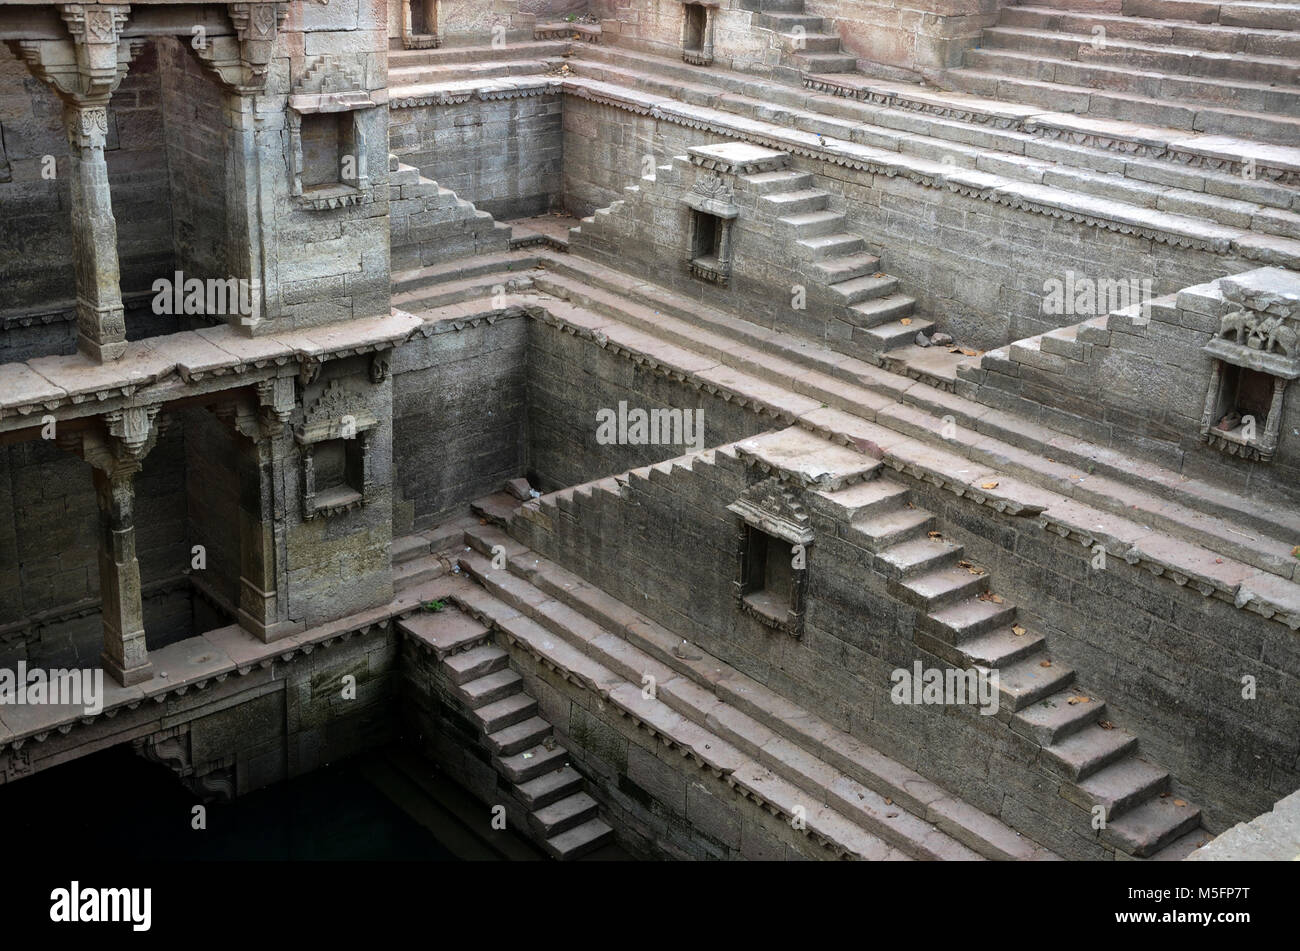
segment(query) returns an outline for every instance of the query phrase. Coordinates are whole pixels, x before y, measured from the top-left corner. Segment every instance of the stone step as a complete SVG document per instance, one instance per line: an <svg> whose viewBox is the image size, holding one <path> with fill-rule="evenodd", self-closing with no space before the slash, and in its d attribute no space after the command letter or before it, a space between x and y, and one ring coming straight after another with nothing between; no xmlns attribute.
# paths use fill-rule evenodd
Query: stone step
<svg viewBox="0 0 1300 951"><path fill-rule="evenodd" d="M917 508L900 507L886 512L874 512L851 523L851 529L862 537L863 542L870 551L877 553L894 546L903 541L921 536L933 528L935 521L930 512Z"/></svg>
<svg viewBox="0 0 1300 951"><path fill-rule="evenodd" d="M564 766L517 785L514 792L529 811L541 808L581 790L583 783L582 776L570 766Z"/></svg>
<svg viewBox="0 0 1300 951"><path fill-rule="evenodd" d="M1011 625L1015 616L1015 609L1013 605L975 598L971 598L942 608L935 612L917 617L917 628L951 644L957 645L968 639L974 638L998 628ZM1003 683L1004 691L1007 685Z"/></svg>
<svg viewBox="0 0 1300 951"><path fill-rule="evenodd" d="M1012 730L1033 739L1043 746L1049 746L1101 720L1106 708L1104 701L1090 697L1088 702L1069 703L1070 696L1084 696L1085 694L1074 695L1067 691L1049 696L1033 703L1018 711L1011 719Z"/></svg>
<svg viewBox="0 0 1300 951"><path fill-rule="evenodd" d="M391 58L388 73L390 87L403 87L442 82L492 78L508 76L535 75L545 73L549 67L548 63L540 59L504 61L500 60L481 63L432 64L424 63L393 65Z"/></svg>
<svg viewBox="0 0 1300 951"><path fill-rule="evenodd" d="M801 11L764 11L759 13L755 20L757 26L785 34L795 33L796 29L801 29L806 33L816 33L824 31L825 21L821 17L810 15Z"/></svg>
<svg viewBox="0 0 1300 951"><path fill-rule="evenodd" d="M450 64L454 63L469 65L480 64L497 59L509 60L538 59L563 56L569 49L568 42L547 40L504 44L499 46L488 45L447 46L421 50L391 50L387 53L390 70L395 66Z"/></svg>
<svg viewBox="0 0 1300 951"><path fill-rule="evenodd" d="M542 744L551 734L552 728L549 722L539 717L531 717L487 735L486 739L490 750L498 756L507 757Z"/></svg>
<svg viewBox="0 0 1300 951"><path fill-rule="evenodd" d="M849 521L864 521L905 508L909 495L909 488L894 480L878 478L860 482L838 491L819 493L838 508L839 516Z"/></svg>
<svg viewBox="0 0 1300 951"><path fill-rule="evenodd" d="M1000 717L1009 720L1013 714L1068 687L1074 680L1073 670L1057 661L1051 661L1045 652L1026 656L999 670ZM1051 666L1043 666L1045 661Z"/></svg>
<svg viewBox="0 0 1300 951"><path fill-rule="evenodd" d="M812 261L817 262L832 258L852 256L864 251L866 246L864 239L859 235L843 232L837 232L797 240L796 244L805 251Z"/></svg>
<svg viewBox="0 0 1300 951"><path fill-rule="evenodd" d="M1104 807L1107 821L1112 821L1167 791L1170 784L1170 776L1168 772L1135 756L1128 756L1103 768L1076 784L1064 784L1060 793L1063 797L1090 811L1099 805Z"/></svg>
<svg viewBox="0 0 1300 951"><path fill-rule="evenodd" d="M1011 666L1041 651L1046 641L1040 633L1027 631L1023 634L1017 634L1010 628L1001 628L954 645L920 632L913 634L916 644L953 666L965 669L973 666L999 669Z"/></svg>
<svg viewBox="0 0 1300 951"><path fill-rule="evenodd" d="M537 711L537 701L523 692L519 692L473 710L472 714L484 734L496 733L510 726L534 716ZM511 777L513 781L518 781L515 777Z"/></svg>
<svg viewBox="0 0 1300 951"><path fill-rule="evenodd" d="M934 321L914 318L902 318L909 321L906 325L900 320L865 328L855 328L853 335L854 340L865 344L870 351L885 352L912 345L918 332L930 336L936 328Z"/></svg>
<svg viewBox="0 0 1300 951"><path fill-rule="evenodd" d="M1098 725L1091 725L1043 749L1047 765L1076 783L1089 777L1118 760L1135 752L1137 745L1136 737L1120 729L1105 729Z"/></svg>
<svg viewBox="0 0 1300 951"><path fill-rule="evenodd" d="M950 566L911 576L901 581L891 581L888 586L890 592L903 601L926 611L932 611L952 602L977 595L988 588L988 576L982 573L973 573L964 567Z"/></svg>
<svg viewBox="0 0 1300 951"><path fill-rule="evenodd" d="M829 193L817 189L803 189L789 192L779 192L762 196L761 200L773 204L782 216L800 212L818 211L826 209L829 202Z"/></svg>
<svg viewBox="0 0 1300 951"><path fill-rule="evenodd" d="M505 668L453 686L453 693L468 707L473 710L507 698L522 691L522 678L510 668Z"/></svg>
<svg viewBox="0 0 1300 951"><path fill-rule="evenodd" d="M898 279L888 275L877 277L873 275L854 278L831 284L830 289L847 305L853 305L890 296L902 297L904 295L895 295L899 285Z"/></svg>
<svg viewBox="0 0 1300 951"><path fill-rule="evenodd" d="M1198 823L1189 831L1153 852L1148 857L1148 861L1183 861L1213 838Z"/></svg>
<svg viewBox="0 0 1300 951"><path fill-rule="evenodd" d="M787 169L758 173L744 177L745 183L758 195L764 197L784 193L813 190L814 176L809 173Z"/></svg>
<svg viewBox="0 0 1300 951"><path fill-rule="evenodd" d="M828 135L843 137L823 116L831 114L856 121L855 139L875 142L882 147L922 156L950 154L963 166L1038 182L1042 169L1054 163L1084 167L1159 184L1184 181L1186 190L1241 197L1283 209L1291 206L1291 195L1260 175L1257 182L1229 172L1182 165L1182 155L1202 155L1215 163L1252 147L1261 166L1273 161L1270 151L1260 152L1259 142L1224 141L1224 137L1193 135L1181 130L1203 127L1194 111L1183 109L1177 114L1185 121L1163 129L1147 115L1133 112L1132 105L1165 108L1165 104L1152 100L1127 104L1106 114L1119 119L1140 117L1143 122L1102 120L1060 112L1046 113L1004 101L845 74L809 77L810 81L831 84L853 96L854 89L906 102L905 108L828 96L800 97L788 95L795 91L770 83L763 85L763 101L749 98L753 80L714 73L719 86L715 100L720 107L754 119L769 118L772 100L782 102L790 119L811 132L820 121ZM594 68L631 85L646 81L646 74L674 69L672 64L646 54L631 54L641 72L603 64L583 64L583 70ZM1061 130L1068 134L1101 134L1097 148L1051 141ZM1222 121L1233 121L1241 134L1253 138L1254 118L1248 112L1221 116ZM1108 101L1109 94L1084 89L1077 102L1064 104L1067 110L1084 112L1092 96ZM1152 144L1176 146L1176 153L1159 152L1167 158L1141 158L1134 151ZM1298 149L1280 149L1277 157L1293 170L1300 162ZM996 152L969 151L957 143L973 143L1015 154L1001 156ZM985 95L997 94L998 77L981 76ZM936 108L958 117L984 115L985 121L950 118L929 113ZM1292 123L1288 142L1300 141L1299 125ZM661 91L671 96L674 87L668 82Z"/></svg>
<svg viewBox="0 0 1300 951"><path fill-rule="evenodd" d="M557 744L549 749L543 744L507 757L498 757L494 760L499 771L515 785L522 785L538 777L567 766L568 753L565 748Z"/></svg>
<svg viewBox="0 0 1300 951"><path fill-rule="evenodd" d="M826 284L833 284L879 273L880 258L868 253L857 253L820 261L813 264L813 270Z"/></svg>
<svg viewBox="0 0 1300 951"><path fill-rule="evenodd" d="M430 547L429 540L422 535L414 534L394 538L390 547L391 558L393 566L430 554Z"/></svg>
<svg viewBox="0 0 1300 951"><path fill-rule="evenodd" d="M459 685L502 670L508 666L509 657L507 653L494 645L484 644L466 651L451 655L442 661L442 666L452 683Z"/></svg>
<svg viewBox="0 0 1300 951"><path fill-rule="evenodd" d="M1106 38L1173 45L1181 48L1252 55L1300 57L1300 35L1274 30L1180 21L1053 8L1048 5L1004 6L998 22L999 27L1017 27L1042 30L1057 30L1091 37L1095 28L1104 28Z"/></svg>
<svg viewBox="0 0 1300 951"><path fill-rule="evenodd" d="M491 640L492 634L489 628L471 617L451 607L444 607L441 611L417 613L398 621L398 627L405 633L433 650L437 658L441 660L456 652L466 650Z"/></svg>
<svg viewBox="0 0 1300 951"><path fill-rule="evenodd" d="M852 72L857 69L857 60L855 56L845 53L804 52L793 54L794 59L805 72L812 73L820 73Z"/></svg>
<svg viewBox="0 0 1300 951"><path fill-rule="evenodd" d="M585 792L579 791L536 810L529 815L529 823L540 836L548 839L595 818L598 811L598 805L594 799Z"/></svg>
<svg viewBox="0 0 1300 951"><path fill-rule="evenodd" d="M856 327L864 329L877 329L896 322L911 315L915 308L915 299L907 295L898 293L891 293L883 296L852 304L847 311L847 319Z"/></svg>
<svg viewBox="0 0 1300 951"><path fill-rule="evenodd" d="M1180 800L1171 795L1155 797L1108 824L1100 832L1101 840L1137 857L1148 857L1198 827L1201 820L1200 809L1188 803L1177 805Z"/></svg>
<svg viewBox="0 0 1300 951"><path fill-rule="evenodd" d="M395 590L402 591L442 576L446 573L446 566L436 557L428 554L394 565L392 576Z"/></svg>
<svg viewBox="0 0 1300 951"><path fill-rule="evenodd" d="M1277 86L1240 80L1177 75L1156 71L1050 57L1040 53L980 48L966 51L966 62L972 68L1013 77L1022 77L1096 89L1107 89L1150 98L1166 97L1172 103L1205 103L1265 114L1300 115L1300 88L1292 86Z"/></svg>
<svg viewBox="0 0 1300 951"><path fill-rule="evenodd" d="M597 817L561 833L546 841L546 849L555 859L564 861L577 859L603 846L613 840L614 832L612 828Z"/></svg>
<svg viewBox="0 0 1300 951"><path fill-rule="evenodd" d="M808 32L804 34L783 33L782 38L788 51L798 53L829 53L843 55L840 38L838 34Z"/></svg>
<svg viewBox="0 0 1300 951"><path fill-rule="evenodd" d="M1128 66L1145 71L1212 79L1237 79L1258 84L1294 84L1300 62L1275 56L1257 56L1239 52L1214 52L1123 39L1107 35L1103 41L1095 41L1093 36L1054 31L1000 25L983 30L981 47L1109 66Z"/></svg>
<svg viewBox="0 0 1300 951"><path fill-rule="evenodd" d="M844 226L845 220L843 213L827 209L803 212L777 218L778 223L789 229L797 239L809 239L839 233Z"/></svg>
<svg viewBox="0 0 1300 951"><path fill-rule="evenodd" d="M1051 81L1009 73L1000 66L990 69L969 67L945 72L944 83L957 89L1003 100L1036 104L1057 112L1069 112L1169 128L1235 136L1246 135L1255 140L1292 146L1300 140L1300 121L1286 115L1269 115L1228 105L1180 103L1175 95L1159 98L1111 89L1101 89L1059 80Z"/></svg>

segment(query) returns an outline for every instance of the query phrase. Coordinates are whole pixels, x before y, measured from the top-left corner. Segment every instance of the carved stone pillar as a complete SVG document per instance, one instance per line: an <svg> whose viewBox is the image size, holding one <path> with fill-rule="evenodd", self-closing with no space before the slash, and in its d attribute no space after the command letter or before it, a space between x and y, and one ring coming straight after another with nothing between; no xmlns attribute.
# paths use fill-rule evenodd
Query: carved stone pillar
<svg viewBox="0 0 1300 951"><path fill-rule="evenodd" d="M101 537L99 551L101 606L104 638L102 659L106 668L120 684L127 686L149 679L152 675L147 653L141 594L141 582L135 542L135 495L133 482L138 466L120 466L110 470L94 469L94 480L98 500Z"/></svg>
<svg viewBox="0 0 1300 951"><path fill-rule="evenodd" d="M275 39L287 16L289 4L281 2L233 3L226 8L236 35L211 38L204 48L193 50L199 58L219 79L227 91L228 113L231 126L227 148L226 182L229 258L234 277L250 281L255 297L255 315L242 319L237 326L248 335L254 335L258 324L279 314L278 282L268 279L267 261L274 258L274 230L268 226L274 217L273 188L274 163L265 168L262 156L268 152L268 141L259 142L259 135L269 139L277 152L280 128L268 125L270 114L258 110L258 98L265 93Z"/></svg>
<svg viewBox="0 0 1300 951"><path fill-rule="evenodd" d="M130 12L129 6L108 4L62 4L58 8L70 34L69 40L20 41L13 45L35 75L52 86L64 101L64 114L71 150L71 225L77 293L78 350L100 363L120 358L126 349L124 310L120 291L116 225L112 210L107 168L104 152L108 124L107 105L143 40L122 41L119 34Z"/></svg>
<svg viewBox="0 0 1300 951"><path fill-rule="evenodd" d="M161 427L156 421L158 406L141 406L110 412L101 417L103 430L77 431L59 440L62 447L78 454L91 464L99 509L100 538L98 555L103 636L102 664L119 683L126 687L151 678L144 626L140 571L136 555L134 478L141 468L143 460L154 445Z"/></svg>
<svg viewBox="0 0 1300 951"><path fill-rule="evenodd" d="M126 350L126 333L123 301L121 297L116 223L112 210L107 166L104 153L108 111L104 106L69 101L64 110L70 146L70 181L73 258L77 289L76 317L78 350L93 360L102 363L120 358Z"/></svg>
<svg viewBox="0 0 1300 951"><path fill-rule="evenodd" d="M235 432L236 464L239 491L240 569L237 617L241 627L268 643L302 629L289 620L282 585L285 500L275 487L283 485L289 439L286 424L296 404L295 376L265 380L257 384L257 411L248 399L218 409L218 415L230 422Z"/></svg>

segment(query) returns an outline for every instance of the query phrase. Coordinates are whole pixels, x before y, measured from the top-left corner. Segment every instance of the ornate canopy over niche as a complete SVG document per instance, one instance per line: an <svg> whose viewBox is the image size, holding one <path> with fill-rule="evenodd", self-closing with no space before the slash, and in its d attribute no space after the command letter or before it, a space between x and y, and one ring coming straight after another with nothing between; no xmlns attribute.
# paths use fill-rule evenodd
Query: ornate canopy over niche
<svg viewBox="0 0 1300 951"><path fill-rule="evenodd" d="M1278 446L1287 385L1300 375L1300 276L1282 268L1264 268L1218 282L1225 302L1218 333L1203 349L1213 361L1201 423L1201 439L1223 452L1259 462L1270 462Z"/></svg>
<svg viewBox="0 0 1300 951"><path fill-rule="evenodd" d="M374 415L359 409L360 398L337 380L332 380L307 412L303 424L294 432L301 454L301 478L304 519L341 514L363 506L372 488L370 456L370 432L379 422Z"/></svg>

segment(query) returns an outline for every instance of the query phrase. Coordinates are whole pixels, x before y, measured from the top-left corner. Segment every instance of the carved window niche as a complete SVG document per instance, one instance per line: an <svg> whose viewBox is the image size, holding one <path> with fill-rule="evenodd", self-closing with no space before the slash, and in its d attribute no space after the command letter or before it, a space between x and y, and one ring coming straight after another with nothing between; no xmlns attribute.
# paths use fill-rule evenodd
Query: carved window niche
<svg viewBox="0 0 1300 951"><path fill-rule="evenodd" d="M1300 375L1300 329L1293 314L1281 314L1238 306L1221 317L1220 333L1203 348L1213 362L1200 428L1201 439L1223 453L1253 461L1270 462L1276 452L1281 428L1286 387Z"/></svg>
<svg viewBox="0 0 1300 951"><path fill-rule="evenodd" d="M307 413L306 422L294 433L301 455L301 475L304 519L336 516L362 507L371 494L373 483L370 467L370 432L379 422L373 415L348 411L354 398L336 381L332 381L321 397Z"/></svg>
<svg viewBox="0 0 1300 951"><path fill-rule="evenodd" d="M370 197L371 187L366 159L367 148L364 121L372 104L367 94L359 90L346 93L324 93L291 96L289 116L292 192L300 207L311 210L329 210L360 204Z"/></svg>
<svg viewBox="0 0 1300 951"><path fill-rule="evenodd" d="M423 49L436 48L441 44L438 35L438 0L403 0L401 5L403 13L403 23L401 41L404 49Z"/></svg>
<svg viewBox="0 0 1300 951"><path fill-rule="evenodd" d="M714 7L699 3L683 3L684 12L682 41L684 61L696 65L709 66L713 61L713 33Z"/></svg>
<svg viewBox="0 0 1300 951"><path fill-rule="evenodd" d="M727 509L739 517L738 572L735 586L739 609L764 624L796 636L802 633L808 575L808 552L814 538L808 514L792 490L773 477L752 487Z"/></svg>
<svg viewBox="0 0 1300 951"><path fill-rule="evenodd" d="M687 264L690 272L699 279L725 285L730 282L732 259L732 225L740 211L734 203L733 189L719 176L710 175L698 180L684 200L690 210L690 246Z"/></svg>

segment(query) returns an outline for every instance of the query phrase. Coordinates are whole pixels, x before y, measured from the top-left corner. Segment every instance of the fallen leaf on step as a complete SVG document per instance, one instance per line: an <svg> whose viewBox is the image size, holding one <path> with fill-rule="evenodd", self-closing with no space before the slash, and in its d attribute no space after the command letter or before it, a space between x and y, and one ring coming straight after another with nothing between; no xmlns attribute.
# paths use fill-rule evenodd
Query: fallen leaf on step
<svg viewBox="0 0 1300 951"><path fill-rule="evenodd" d="M998 487L999 483L996 481L992 481L990 482L982 483L982 488L987 489L994 489Z"/></svg>
<svg viewBox="0 0 1300 951"><path fill-rule="evenodd" d="M1081 703L1089 703L1091 698L1085 696L1077 695L1068 698L1067 703L1071 705L1075 705Z"/></svg>
<svg viewBox="0 0 1300 951"><path fill-rule="evenodd" d="M981 351L976 350L967 348L960 348L960 352L964 355L969 356L975 356L980 355Z"/></svg>
<svg viewBox="0 0 1300 951"><path fill-rule="evenodd" d="M938 539L942 538L941 532L937 531L931 531L927 533L929 538L934 539Z"/></svg>
<svg viewBox="0 0 1300 951"><path fill-rule="evenodd" d="M1024 636L1027 632L1026 628L1020 625L1014 625L1012 629L1014 636Z"/></svg>
<svg viewBox="0 0 1300 951"><path fill-rule="evenodd" d="M1175 806L1182 807L1187 805L1186 801L1177 798L1173 800Z"/></svg>
<svg viewBox="0 0 1300 951"><path fill-rule="evenodd" d="M1004 603L1004 599L1001 596L991 592L984 592L978 596L979 600L999 604Z"/></svg>
<svg viewBox="0 0 1300 951"><path fill-rule="evenodd" d="M872 277L877 279L882 278L886 276L884 272L875 272Z"/></svg>
<svg viewBox="0 0 1300 951"><path fill-rule="evenodd" d="M1052 662L1049 660L1045 660L1040 663L1040 667L1047 668L1052 666Z"/></svg>
<svg viewBox="0 0 1300 951"><path fill-rule="evenodd" d="M1110 730L1114 729L1114 724L1110 721L1106 720L1102 720L1097 724L1104 730Z"/></svg>
<svg viewBox="0 0 1300 951"><path fill-rule="evenodd" d="M948 352L952 353L956 353L960 352L960 347L953 346L948 348Z"/></svg>
<svg viewBox="0 0 1300 951"><path fill-rule="evenodd" d="M972 563L968 561L962 560L957 563L958 567L966 569L970 573L976 575L981 575L985 573L984 570L976 566Z"/></svg>
<svg viewBox="0 0 1300 951"><path fill-rule="evenodd" d="M900 319L900 324L906 326L911 324L912 320L913 319L905 317Z"/></svg>
<svg viewBox="0 0 1300 951"><path fill-rule="evenodd" d="M890 805L894 804L892 799L887 797L884 800L885 803Z"/></svg>

